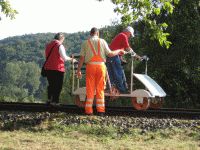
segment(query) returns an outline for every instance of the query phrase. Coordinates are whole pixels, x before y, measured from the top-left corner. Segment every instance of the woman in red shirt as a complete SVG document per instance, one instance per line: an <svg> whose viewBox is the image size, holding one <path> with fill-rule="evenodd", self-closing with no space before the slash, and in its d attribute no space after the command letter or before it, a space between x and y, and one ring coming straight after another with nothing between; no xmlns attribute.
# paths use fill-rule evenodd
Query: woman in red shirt
<svg viewBox="0 0 200 150"><path fill-rule="evenodd" d="M45 67L45 70L47 70L47 76L48 84L49 84L47 89L48 93L48 99L47 103L49 104L50 103L55 104L59 103L59 99L60 93L62 89L64 75L65 69L64 61L76 61L66 55L66 51L63 45L62 44L65 38L63 33L57 33L52 41L46 45L45 54L47 59L48 56L48 59L44 67Z"/></svg>

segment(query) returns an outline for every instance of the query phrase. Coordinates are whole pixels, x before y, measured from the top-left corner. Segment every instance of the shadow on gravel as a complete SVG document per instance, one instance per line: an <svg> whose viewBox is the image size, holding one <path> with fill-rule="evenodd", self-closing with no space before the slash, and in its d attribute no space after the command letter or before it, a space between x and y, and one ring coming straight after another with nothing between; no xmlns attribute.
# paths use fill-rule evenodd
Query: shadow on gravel
<svg viewBox="0 0 200 150"><path fill-rule="evenodd" d="M0 130L7 131L11 131L16 130L25 129L33 131L35 130L34 127L39 126L43 121L44 123L46 119L47 120L51 118L51 114L49 113L36 113L18 112L13 112L15 113L7 112L1 112L0 115Z"/></svg>

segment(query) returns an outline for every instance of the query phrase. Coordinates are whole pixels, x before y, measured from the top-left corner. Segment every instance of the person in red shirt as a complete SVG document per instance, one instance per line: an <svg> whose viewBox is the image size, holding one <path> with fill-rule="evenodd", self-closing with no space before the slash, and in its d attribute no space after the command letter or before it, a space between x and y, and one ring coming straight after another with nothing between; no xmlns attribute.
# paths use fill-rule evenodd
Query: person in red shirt
<svg viewBox="0 0 200 150"><path fill-rule="evenodd" d="M124 72L122 65L122 63L126 63L126 61L124 61L122 56L121 55L117 55L117 56L110 58L107 59L107 63L106 63L108 70L109 77L112 85L114 85L119 91L121 93L127 92L128 87L127 86L126 80ZM120 33L116 35L109 46L110 49L114 51L118 49L122 49L133 54L137 59L141 60L142 58L134 52L132 48L130 47L129 40L130 37L134 37L134 29L130 26L128 26Z"/></svg>
<svg viewBox="0 0 200 150"><path fill-rule="evenodd" d="M111 50L124 49L125 51L134 53L136 58L141 59L141 57L135 53L131 47L130 48L129 39L130 37L134 37L134 29L132 27L128 26L129 27L125 28L122 32L115 36L110 45L109 46L109 47ZM124 61L122 57L120 55L121 60Z"/></svg>
<svg viewBox="0 0 200 150"><path fill-rule="evenodd" d="M62 89L64 75L65 69L64 61L71 61L76 62L77 60L71 58L66 55L66 51L62 43L64 43L63 42L65 38L63 33L57 33L54 37L54 39L46 45L45 54L47 60L44 67L47 73L47 77L48 83L49 84L47 89L48 93L48 99L47 104L55 104L59 103L59 99L60 93Z"/></svg>

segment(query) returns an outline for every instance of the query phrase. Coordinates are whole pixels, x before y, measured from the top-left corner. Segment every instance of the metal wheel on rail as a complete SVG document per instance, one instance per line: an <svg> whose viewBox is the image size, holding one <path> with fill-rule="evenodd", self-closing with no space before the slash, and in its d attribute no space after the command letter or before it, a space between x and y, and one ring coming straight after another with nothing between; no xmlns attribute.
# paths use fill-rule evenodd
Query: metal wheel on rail
<svg viewBox="0 0 200 150"><path fill-rule="evenodd" d="M85 101L81 101L79 95L76 95L75 98L75 105L76 105L81 108L84 108L85 106Z"/></svg>
<svg viewBox="0 0 200 150"><path fill-rule="evenodd" d="M153 109L160 109L162 107L164 98L162 97L158 97L160 98L152 98L150 102L150 106L149 107Z"/></svg>
<svg viewBox="0 0 200 150"><path fill-rule="evenodd" d="M137 110L147 110L149 108L150 104L150 102L148 98L146 97L140 97L142 98L137 97L133 97L131 100L133 107Z"/></svg>

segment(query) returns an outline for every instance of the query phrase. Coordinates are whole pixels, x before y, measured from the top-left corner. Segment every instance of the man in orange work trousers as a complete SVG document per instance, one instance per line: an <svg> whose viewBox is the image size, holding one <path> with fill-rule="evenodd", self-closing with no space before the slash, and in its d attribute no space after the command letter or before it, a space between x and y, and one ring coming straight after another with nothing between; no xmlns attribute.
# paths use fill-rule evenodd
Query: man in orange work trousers
<svg viewBox="0 0 200 150"><path fill-rule="evenodd" d="M78 66L77 74L78 78L81 78L82 76L81 72L81 68L84 62L86 63L86 95L85 112L88 116L93 114L93 107L92 109L95 92L96 90L96 105L97 113L100 115L104 114L105 112L104 89L106 83L105 79L106 75L106 65L105 67L106 56L111 57L121 54L121 55L126 53L122 50L111 51L108 46L107 42L103 39L99 38L99 33L98 29L94 27L94 28L91 29L90 33L90 37L82 43L81 47L80 58Z"/></svg>

